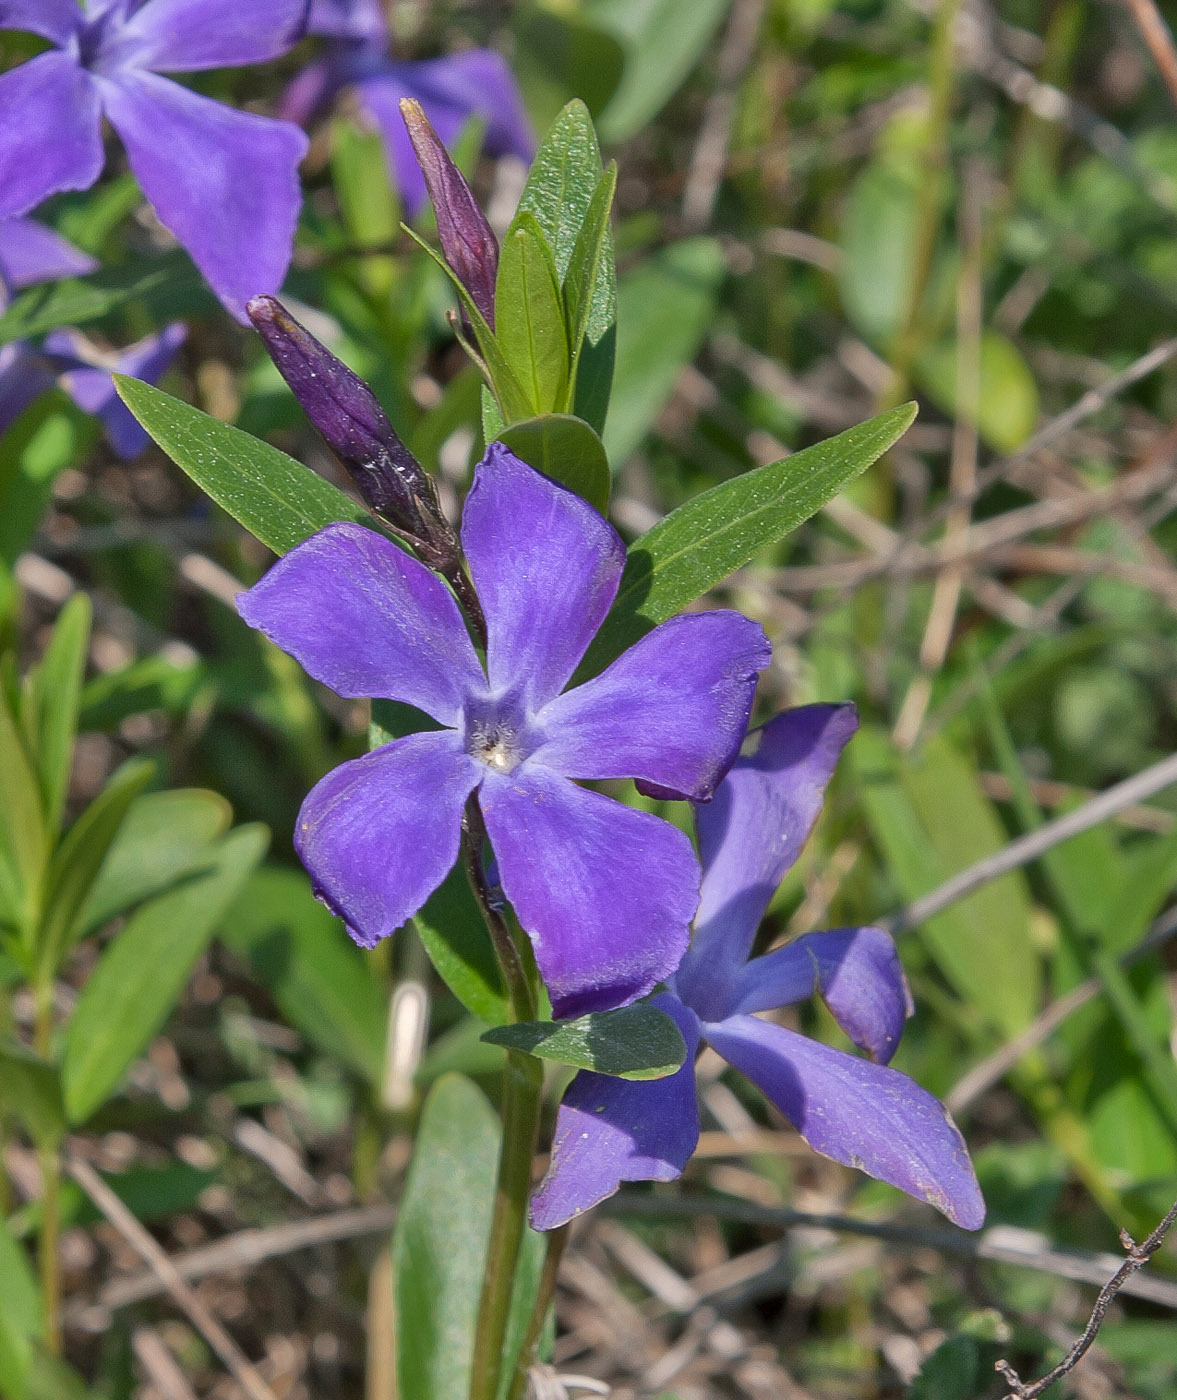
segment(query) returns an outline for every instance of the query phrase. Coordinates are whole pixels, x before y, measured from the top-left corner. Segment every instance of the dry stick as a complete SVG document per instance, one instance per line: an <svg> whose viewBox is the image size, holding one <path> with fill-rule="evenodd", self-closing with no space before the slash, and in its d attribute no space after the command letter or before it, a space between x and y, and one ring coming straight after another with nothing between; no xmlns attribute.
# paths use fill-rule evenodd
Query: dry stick
<svg viewBox="0 0 1177 1400"><path fill-rule="evenodd" d="M108 1221L148 1265L216 1354L252 1400L278 1400L274 1393L210 1310L185 1281L168 1255L127 1207L89 1164L72 1154L66 1153L66 1169Z"/></svg>
<svg viewBox="0 0 1177 1400"><path fill-rule="evenodd" d="M1058 844L1093 827L1117 812L1177 783L1177 754L1173 754L1103 792L1077 809L1015 840L998 852L979 861L889 918L879 921L892 934L903 932L925 921L982 885L1033 861Z"/></svg>
<svg viewBox="0 0 1177 1400"><path fill-rule="evenodd" d="M1169 30L1152 0L1124 0L1134 19L1175 104L1177 104L1177 47Z"/></svg>
<svg viewBox="0 0 1177 1400"><path fill-rule="evenodd" d="M1098 977L1091 977L1048 1005L1026 1029L976 1065L957 1081L943 1101L952 1114L960 1113L1002 1078L1027 1053L1041 1044L1072 1014L1104 990L1105 981ZM1177 932L1177 906L1155 922L1146 937L1117 961L1120 968L1127 968L1171 939Z"/></svg>
<svg viewBox="0 0 1177 1400"><path fill-rule="evenodd" d="M983 326L981 200L986 178L983 163L974 159L965 167L959 223L963 265L957 291L957 408L954 422L948 487L953 496L967 498L975 485L979 439L977 425L980 395L981 337ZM948 565L937 573L919 655L920 669L908 687L894 727L893 739L901 749L910 749L918 739L931 696L934 677L942 667L949 650L965 576L961 565ZM953 510L945 524L945 547L966 544L969 533L970 507L966 502Z"/></svg>
<svg viewBox="0 0 1177 1400"><path fill-rule="evenodd" d="M1121 1231L1120 1240L1129 1255L1112 1278L1101 1289L1084 1331L1061 1362L1039 1380L1028 1384L1022 1382L1013 1368L1003 1359L995 1362L995 1368L1011 1388L1005 1400L1034 1400L1074 1368L1094 1342L1113 1300L1135 1273L1144 1267L1161 1246L1170 1229L1177 1220L1177 1201L1152 1233L1138 1246L1126 1231Z"/></svg>

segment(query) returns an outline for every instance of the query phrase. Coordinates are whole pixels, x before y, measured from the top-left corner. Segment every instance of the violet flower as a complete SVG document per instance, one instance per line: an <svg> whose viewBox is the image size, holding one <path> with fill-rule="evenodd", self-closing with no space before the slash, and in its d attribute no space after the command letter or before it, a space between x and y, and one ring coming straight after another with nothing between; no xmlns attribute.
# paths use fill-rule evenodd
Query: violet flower
<svg viewBox="0 0 1177 1400"><path fill-rule="evenodd" d="M489 629L486 669L475 652L453 597L439 578L385 537L356 524L330 525L290 552L237 601L242 617L295 657L310 674L344 697L382 696L416 706L442 727L391 742L330 772L308 795L297 819L295 844L319 898L344 919L354 940L369 948L415 913L456 863L464 805L476 792L504 892L529 936L557 1016L575 1015L631 1002L669 974L681 959L698 895L699 868L689 839L675 827L571 781L632 777L647 789L706 800L738 749L759 672L771 651L759 626L731 610L680 616L657 627L593 680L563 691L616 596L625 555L622 540L591 506L494 443L478 466L464 512L460 538Z"/></svg>
<svg viewBox="0 0 1177 1400"><path fill-rule="evenodd" d="M155 383L165 373L186 335L184 324L176 323L115 355L103 357L78 331L67 329L51 332L39 346L20 341L0 345L0 436L7 430L27 407L56 384L64 388L82 410L98 418L114 451L125 460L138 456L150 439L116 394L110 370ZM90 273L97 264L51 230L28 218L0 219L0 311L5 306L8 293L37 283Z"/></svg>
<svg viewBox="0 0 1177 1400"><path fill-rule="evenodd" d="M695 809L704 875L693 942L677 973L653 1003L675 1019L688 1045L685 1066L665 1079L637 1082L582 1071L573 1080L559 1109L550 1167L530 1206L532 1225L545 1230L559 1226L615 1192L621 1182L678 1178L697 1144L699 1128L693 1061L702 1040L755 1083L815 1150L927 1201L965 1229L980 1228L985 1207L961 1136L941 1103L906 1076L887 1067L911 1008L908 989L891 936L877 928L847 928L806 935L748 962L761 916L811 831L840 752L858 725L852 705L813 705L783 713L753 734L709 805ZM754 1014L803 1000L816 991L849 1037L870 1059L833 1048Z"/></svg>
<svg viewBox="0 0 1177 1400"><path fill-rule="evenodd" d="M493 50L477 48L430 60L396 61L387 56L389 37L380 0L312 0L307 29L328 39L328 51L296 76L281 100L279 111L289 120L306 125L325 112L340 90L351 89L361 112L380 132L385 143L391 181L399 191L408 218L415 217L425 202L425 184L398 110L402 98L418 99L446 145L453 144L472 115L486 121L485 148L492 156L512 154L530 162L536 146L515 80L502 57Z"/></svg>
<svg viewBox="0 0 1177 1400"><path fill-rule="evenodd" d="M253 293L277 291L288 268L301 200L298 167L308 145L303 133L289 123L231 109L159 76L160 72L183 72L264 62L283 54L302 34L308 0L86 0L84 10L73 0L0 0L0 28L32 30L57 46L0 76L0 218L23 214L55 192L90 188L103 169L102 118L107 118L123 141L132 172L160 219L186 249L227 309L242 320L244 303Z"/></svg>

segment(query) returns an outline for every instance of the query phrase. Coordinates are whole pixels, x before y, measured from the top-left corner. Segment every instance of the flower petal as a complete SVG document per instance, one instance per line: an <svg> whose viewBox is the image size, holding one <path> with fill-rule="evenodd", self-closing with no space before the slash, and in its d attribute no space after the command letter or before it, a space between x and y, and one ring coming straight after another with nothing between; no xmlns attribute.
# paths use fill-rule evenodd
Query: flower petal
<svg viewBox="0 0 1177 1400"><path fill-rule="evenodd" d="M721 610L672 618L641 639L599 676L550 702L537 718L537 727L548 737L533 756L544 765L572 777L584 779L635 778L656 786L668 796L707 798L732 762L744 737L758 674L771 660L771 648L760 626L736 612Z"/></svg>
<svg viewBox="0 0 1177 1400"><path fill-rule="evenodd" d="M112 79L100 79L105 110L125 144L132 171L162 222L184 246L225 306L244 322L244 303L255 294L277 292L287 272L301 200L298 166L308 146L306 135L291 124L233 110L151 73L123 69Z"/></svg>
<svg viewBox="0 0 1177 1400"><path fill-rule="evenodd" d="M578 496L526 465L500 443L492 443L475 471L474 482L464 508L461 537L489 629L488 668L493 692L514 692L521 702L537 710L556 696L568 680L614 601L626 553L620 537L602 516Z"/></svg>
<svg viewBox="0 0 1177 1400"><path fill-rule="evenodd" d="M26 343L15 342L0 346L0 437L12 426L28 406L54 385L53 375L43 359L32 352Z"/></svg>
<svg viewBox="0 0 1177 1400"><path fill-rule="evenodd" d="M372 71L353 72L350 80L359 108L383 139L390 180L400 197L406 218L414 219L425 204L427 191L398 105L402 99L413 94L401 79L397 70L402 66L380 61ZM464 123L464 115L448 109L438 109L435 105L433 113L441 124L438 130L444 142L451 143L456 139Z"/></svg>
<svg viewBox="0 0 1177 1400"><path fill-rule="evenodd" d="M879 1063L887 1064L896 1050L907 1017L913 1012L912 998L893 939L884 930L872 927L838 929L805 935L746 964L738 977L736 1013L744 1014L775 1009L818 993L854 1043Z"/></svg>
<svg viewBox="0 0 1177 1400"><path fill-rule="evenodd" d="M312 0L307 25L307 32L339 39L364 40L382 47L388 38L381 0Z"/></svg>
<svg viewBox="0 0 1177 1400"><path fill-rule="evenodd" d="M299 71L286 87L278 100L275 111L280 119L305 127L321 115L335 95L341 83L340 70L333 56L315 59Z"/></svg>
<svg viewBox="0 0 1177 1400"><path fill-rule="evenodd" d="M759 922L783 875L794 864L820 812L825 789L842 749L858 726L854 706L822 704L783 712L752 735L709 805L697 807L695 813L704 878L692 945L676 980L679 995L706 1019L720 1019L735 1007L734 981L750 952Z"/></svg>
<svg viewBox="0 0 1177 1400"><path fill-rule="evenodd" d="M107 438L117 455L127 461L137 457L148 445L150 438L116 393L110 369L94 363L95 352L79 331L66 329L51 333L44 341L44 348L59 373L62 385L83 411L101 419ZM115 367L119 373L155 384L167 370L187 335L185 323L172 323L158 335L147 337L119 354Z"/></svg>
<svg viewBox="0 0 1177 1400"><path fill-rule="evenodd" d="M734 1016L716 1024L706 1024L703 1032L713 1048L757 1085L816 1151L886 1182L930 1204L965 1229L980 1229L986 1211L964 1141L945 1108L930 1094L900 1072L832 1048L787 1029L749 1016Z"/></svg>
<svg viewBox="0 0 1177 1400"><path fill-rule="evenodd" d="M76 0L0 0L0 30L7 29L27 31L36 33L58 45L65 45L80 27L82 16Z"/></svg>
<svg viewBox="0 0 1177 1400"><path fill-rule="evenodd" d="M368 948L397 929L418 910L451 869L458 855L463 806L479 780L479 767L463 750L459 736L452 732L428 732L397 740L333 770L310 791L299 812L294 845L311 878L316 896L344 920L354 941Z"/></svg>
<svg viewBox="0 0 1177 1400"><path fill-rule="evenodd" d="M566 1091L558 1111L549 1169L531 1201L531 1225L540 1231L557 1228L614 1193L623 1181L668 1181L680 1176L698 1141L699 1127L694 1064L700 1036L698 1019L673 996L660 994L650 1002L674 1018L688 1047L684 1065L670 1076L650 1081L631 1081L587 1071L577 1074Z"/></svg>
<svg viewBox="0 0 1177 1400"><path fill-rule="evenodd" d="M0 281L17 290L40 282L85 275L98 267L98 263L51 229L30 218L0 219Z"/></svg>
<svg viewBox="0 0 1177 1400"><path fill-rule="evenodd" d="M345 697L384 697L413 705L450 728L460 723L466 695L485 692L486 681L455 601L441 580L385 537L356 523L336 523L318 532L275 564L260 582L236 598L242 618L296 658L308 673Z"/></svg>
<svg viewBox="0 0 1177 1400"><path fill-rule="evenodd" d="M412 95L419 100L435 126L434 111L446 108L461 114L462 124L473 114L486 122L484 145L490 155L512 154L529 162L535 153L535 139L523 105L517 82L503 57L492 49L474 48L431 60L392 65Z"/></svg>
<svg viewBox="0 0 1177 1400"><path fill-rule="evenodd" d="M531 941L557 1017L568 1017L627 1004L653 988L676 967L686 946L689 922L697 896L697 864L688 838L665 822L582 788L534 763L526 763L507 775L486 771L479 798L504 889Z"/></svg>
<svg viewBox="0 0 1177 1400"><path fill-rule="evenodd" d="M308 4L304 0L191 0L148 0L121 26L118 38L120 53L126 45L134 66L166 72L191 71L264 62L282 55L302 37Z"/></svg>
<svg viewBox="0 0 1177 1400"><path fill-rule="evenodd" d="M54 193L87 189L98 179L104 165L99 98L95 83L71 56L55 51L42 54L0 76L0 111L5 115L0 125L0 219L23 214Z"/></svg>

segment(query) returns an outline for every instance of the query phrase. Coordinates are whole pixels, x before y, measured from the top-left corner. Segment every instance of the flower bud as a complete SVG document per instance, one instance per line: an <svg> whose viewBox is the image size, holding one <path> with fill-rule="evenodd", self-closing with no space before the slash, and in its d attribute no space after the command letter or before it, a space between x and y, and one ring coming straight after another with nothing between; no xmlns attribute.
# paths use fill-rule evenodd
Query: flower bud
<svg viewBox="0 0 1177 1400"><path fill-rule="evenodd" d="M391 426L371 389L313 336L271 295L255 296L245 308L275 364L314 426L349 474L366 505L395 528L417 550L425 563L443 573L452 568L459 556L455 534L441 512L434 483Z"/></svg>
<svg viewBox="0 0 1177 1400"><path fill-rule="evenodd" d="M438 234L444 257L468 292L490 327L494 327L494 296L499 254L497 239L465 180L429 121L420 103L409 97L400 100L400 109L436 215Z"/></svg>

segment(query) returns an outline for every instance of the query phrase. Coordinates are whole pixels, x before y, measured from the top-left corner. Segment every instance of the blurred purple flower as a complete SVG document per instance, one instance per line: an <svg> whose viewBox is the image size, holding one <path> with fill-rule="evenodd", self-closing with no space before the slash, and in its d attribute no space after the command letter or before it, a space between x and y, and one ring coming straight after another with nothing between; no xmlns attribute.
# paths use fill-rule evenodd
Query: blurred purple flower
<svg viewBox="0 0 1177 1400"><path fill-rule="evenodd" d="M28 406L57 383L62 386L82 410L100 419L113 451L127 460L138 456L150 439L116 395L111 370L155 383L165 373L186 336L185 326L177 323L113 356L102 357L78 331L65 329L52 332L38 347L22 340L0 346L0 434L4 433ZM93 272L96 262L49 229L27 218L0 219L0 312L6 304L9 293L34 284Z"/></svg>
<svg viewBox="0 0 1177 1400"><path fill-rule="evenodd" d="M418 99L445 144L453 144L472 115L486 122L484 145L490 155L514 154L529 162L534 154L535 142L515 80L503 58L491 49L472 49L428 61L395 61L387 56L389 37L380 0L312 0L307 29L330 40L327 51L299 74L288 87L279 109L284 118L306 125L324 112L341 89L353 89L361 111L382 134L388 156L390 175L401 196L407 216L413 218L425 203L426 189L398 108L402 98Z"/></svg>
<svg viewBox="0 0 1177 1400"><path fill-rule="evenodd" d="M748 962L759 923L784 873L793 865L814 823L839 754L858 725L852 705L815 705L784 712L753 735L709 805L695 809L704 880L692 945L667 990L652 1000L680 1025L689 1053L683 1068L665 1079L635 1082L584 1071L575 1077L560 1106L549 1171L532 1201L531 1220L536 1229L554 1229L614 1193L622 1182L678 1178L698 1143L699 1125L693 1058L703 1040L756 1084L816 1151L879 1178L931 1204L965 1229L980 1228L984 1206L963 1139L941 1103L906 1076L887 1067L910 1011L910 996L892 939L881 928L849 928L808 934ZM754 1015L802 1000L817 992L865 1058L836 1049Z"/></svg>
<svg viewBox="0 0 1177 1400"><path fill-rule="evenodd" d="M291 124L231 109L159 76L160 72L183 72L263 62L283 54L303 33L308 0L87 0L83 10L74 0L0 0L0 28L32 30L57 46L0 76L0 218L23 214L55 192L90 188L103 169L102 117L106 117L122 139L132 171L160 219L186 249L227 308L240 319L249 296L278 290L288 268L301 197L297 168L308 146L304 134Z"/></svg>
<svg viewBox="0 0 1177 1400"><path fill-rule="evenodd" d="M572 779L636 778L640 787L706 800L738 750L757 678L771 652L760 626L729 610L673 618L650 632L598 677L562 693L617 594L625 549L613 528L582 499L531 469L500 444L492 444L478 467L464 512L460 537L490 633L485 671L452 596L437 576L381 535L352 523L329 526L293 550L237 600L241 614L342 697L386 697L417 707L443 727L393 741L330 772L307 796L297 820L296 847L320 898L344 919L354 940L369 947L406 922L440 884L457 859L464 805L476 791L503 890L529 935L557 1015L566 1016L625 1004L649 990L678 966L697 900L699 869L689 839L659 818L575 785Z"/></svg>

